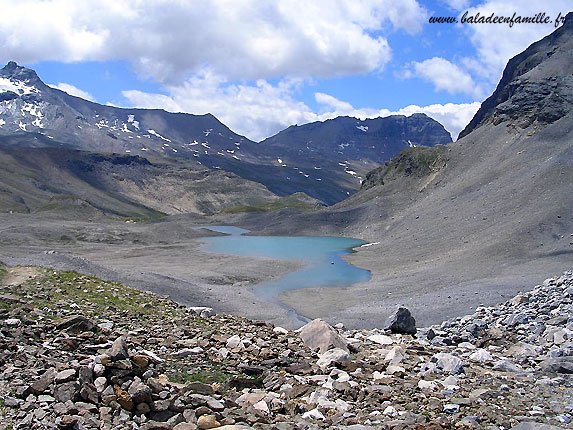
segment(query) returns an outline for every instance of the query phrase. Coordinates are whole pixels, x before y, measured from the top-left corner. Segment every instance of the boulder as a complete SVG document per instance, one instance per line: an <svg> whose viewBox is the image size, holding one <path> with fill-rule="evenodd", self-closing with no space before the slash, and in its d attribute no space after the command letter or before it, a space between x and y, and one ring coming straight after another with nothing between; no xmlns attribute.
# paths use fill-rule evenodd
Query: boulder
<svg viewBox="0 0 573 430"><path fill-rule="evenodd" d="M442 372L452 374L458 374L463 372L463 364L462 360L449 353L437 353L431 358L430 363L434 364L436 369Z"/></svg>
<svg viewBox="0 0 573 430"><path fill-rule="evenodd" d="M106 352L106 353L112 361L117 361L127 359L129 358L129 354L126 340L124 336L120 336L115 340L110 348Z"/></svg>
<svg viewBox="0 0 573 430"><path fill-rule="evenodd" d="M344 351L349 352L346 340L330 325L321 319L315 319L301 328L299 334L304 343L313 351L318 351L321 355L333 348L339 348Z"/></svg>
<svg viewBox="0 0 573 430"><path fill-rule="evenodd" d="M545 372L554 373L573 374L573 356L569 356L563 357L550 358L543 361L540 364L541 369Z"/></svg>
<svg viewBox="0 0 573 430"><path fill-rule="evenodd" d="M197 427L201 430L206 430L214 428L217 428L221 426L214 415L202 415L198 418L197 423Z"/></svg>
<svg viewBox="0 0 573 430"><path fill-rule="evenodd" d="M96 327L96 325L86 317L79 315L75 315L63 319L56 323L56 328L61 331L64 330L69 333L76 334L88 331L93 331Z"/></svg>
<svg viewBox="0 0 573 430"><path fill-rule="evenodd" d="M75 401L79 393L79 385L75 382L66 382L55 387L53 396L57 401L61 402L65 402L69 400Z"/></svg>
<svg viewBox="0 0 573 430"><path fill-rule="evenodd" d="M513 427L512 426L510 430L565 430L561 427L535 422L523 422Z"/></svg>
<svg viewBox="0 0 573 430"><path fill-rule="evenodd" d="M140 403L144 402L148 403L152 401L152 392L151 388L142 382L139 378L135 378L131 385L129 386L128 393L134 403Z"/></svg>
<svg viewBox="0 0 573 430"><path fill-rule="evenodd" d="M408 309L402 306L399 306L392 315L389 316L384 326L384 330L390 330L392 333L409 334L413 335L416 334L416 329L415 320Z"/></svg>
<svg viewBox="0 0 573 430"><path fill-rule="evenodd" d="M56 374L54 379L56 383L62 383L70 381L74 379L75 379L76 374L76 370L74 369L65 369L67 370L63 370Z"/></svg>
<svg viewBox="0 0 573 430"><path fill-rule="evenodd" d="M348 351L340 348L335 348L330 350L329 350L323 354L320 354L317 364L320 368L324 369L334 363L340 363L349 361L350 355Z"/></svg>
<svg viewBox="0 0 573 430"><path fill-rule="evenodd" d="M390 345L394 343L394 342L391 337L385 335L375 334L367 337L367 340L374 342L381 345Z"/></svg>

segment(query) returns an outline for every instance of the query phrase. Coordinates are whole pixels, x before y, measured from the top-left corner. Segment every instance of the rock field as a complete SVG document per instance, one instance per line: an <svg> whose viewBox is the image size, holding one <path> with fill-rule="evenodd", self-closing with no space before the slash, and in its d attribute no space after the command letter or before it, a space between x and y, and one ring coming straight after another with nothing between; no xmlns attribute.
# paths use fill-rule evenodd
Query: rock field
<svg viewBox="0 0 573 430"><path fill-rule="evenodd" d="M139 429L143 430L246 429L548 429L573 428L573 272L556 277L495 307L479 307L473 315L453 319L436 326L416 330L413 317L405 307L397 310L383 329L346 331L340 323L333 326L315 319L296 333L264 322L226 315L214 315L210 308L180 306L170 299L75 273L23 267L0 268L0 429Z"/></svg>

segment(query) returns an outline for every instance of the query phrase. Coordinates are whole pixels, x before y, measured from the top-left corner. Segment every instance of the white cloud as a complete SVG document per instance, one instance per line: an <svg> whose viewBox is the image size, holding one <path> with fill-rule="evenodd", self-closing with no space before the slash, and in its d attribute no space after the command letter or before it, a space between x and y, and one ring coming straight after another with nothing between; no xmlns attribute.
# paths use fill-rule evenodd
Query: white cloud
<svg viewBox="0 0 573 430"><path fill-rule="evenodd" d="M315 97L316 102L328 108L332 108L340 115L345 115L355 110L351 104L340 100L330 95L324 93L316 92Z"/></svg>
<svg viewBox="0 0 573 430"><path fill-rule="evenodd" d="M59 89L71 95L79 97L90 101L95 102L95 98L91 94L72 85L67 83L60 83L53 85L49 84L50 87Z"/></svg>
<svg viewBox="0 0 573 430"><path fill-rule="evenodd" d="M211 113L233 130L255 140L260 140L277 132L286 126L299 122L308 122L307 118L311 115L310 109L303 103L296 100L293 95L301 81L295 80L282 80L276 85L272 85L264 80L257 80L254 85L230 83L223 77L215 74L211 71L204 71L179 86L165 87L170 95L152 94L134 90L121 92L133 106L145 108L162 108L174 112L187 112L195 114Z"/></svg>
<svg viewBox="0 0 573 430"><path fill-rule="evenodd" d="M84 61L129 60L142 76L151 77L163 83L175 84L206 67L231 79L264 79L284 77L327 77L366 73L382 69L391 57L391 51L382 33L388 32L388 24L395 29L403 29L411 33L421 31L427 12L414 0L314 0L267 1L249 0L212 0L167 2L159 0L100 0L96 9L91 0L2 0L2 14L5 18L0 26L0 51L3 57L29 64L45 60L69 62Z"/></svg>
<svg viewBox="0 0 573 430"><path fill-rule="evenodd" d="M460 11L460 10L464 10L469 7L471 1L467 0L443 0L443 2L447 4L452 9Z"/></svg>
<svg viewBox="0 0 573 430"><path fill-rule="evenodd" d="M189 80L182 86L175 86L166 88L170 95L154 94L133 90L123 92L130 105L142 108L162 108L172 112L188 112L196 114L211 113L236 132L256 141L266 138L293 124L302 124L315 121L321 121L343 115L352 116L363 119L396 114L408 116L417 112L422 112L442 123L455 138L461 130L470 120L479 107L480 103L435 105L423 106L411 105L394 112L387 109L354 108L351 104L324 93L315 93L315 99L322 107L319 112L313 111L309 106L295 99L297 89L302 83L298 80L283 80L274 86L264 80L257 81L254 85L240 84L231 84L218 75L205 71L200 75Z"/></svg>
<svg viewBox="0 0 573 430"><path fill-rule="evenodd" d="M425 114L439 122L452 134L452 138L455 140L461 131L470 121L481 105L480 101L471 103L456 104L452 103L443 104L434 104L422 107L415 105L408 106L399 110L396 114L409 115L419 112L425 113Z"/></svg>
<svg viewBox="0 0 573 430"><path fill-rule="evenodd" d="M531 44L556 30L554 24L514 24L511 28L506 24L458 24L466 32L477 53L476 58L465 62L468 69L487 80L493 89L501 77L503 70L509 59L523 51ZM540 12L544 12L554 21L560 11L563 16L571 9L571 2L567 0L555 0L543 3L542 8L538 2L525 2L521 0L493 0L484 2L468 10L469 15L474 15L478 12L483 16L489 16L493 12L497 16L511 16L515 13L521 16L534 16Z"/></svg>
<svg viewBox="0 0 573 430"><path fill-rule="evenodd" d="M446 91L451 94L467 94L478 100L484 97L484 91L475 83L470 74L464 71L458 66L443 58L439 57L434 57L421 62L414 62L410 64L411 69L407 70L404 76L407 78L416 76L432 83L437 91Z"/></svg>

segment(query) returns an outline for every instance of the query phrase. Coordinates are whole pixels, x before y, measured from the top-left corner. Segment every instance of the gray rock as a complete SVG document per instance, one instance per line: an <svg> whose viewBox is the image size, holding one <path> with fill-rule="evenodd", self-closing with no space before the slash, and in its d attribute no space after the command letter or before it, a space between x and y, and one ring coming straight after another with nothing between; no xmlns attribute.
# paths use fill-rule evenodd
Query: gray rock
<svg viewBox="0 0 573 430"><path fill-rule="evenodd" d="M535 422L524 422L510 428L512 429L509 430L566 430L561 427Z"/></svg>
<svg viewBox="0 0 573 430"><path fill-rule="evenodd" d="M106 352L112 361L124 360L129 358L129 354L127 345L126 340L124 336L120 336L115 340L110 348Z"/></svg>
<svg viewBox="0 0 573 430"><path fill-rule="evenodd" d="M509 316L505 319L504 324L508 326L514 326L518 325L525 324L527 323L529 319L528 315L523 313L518 313L520 314L514 314Z"/></svg>
<svg viewBox="0 0 573 430"><path fill-rule="evenodd" d="M98 403L99 397L98 392L94 384L90 383L86 383L82 385L81 384L80 392L79 390L80 397L86 401L90 402L95 404Z"/></svg>
<svg viewBox="0 0 573 430"><path fill-rule="evenodd" d="M128 393L134 402L135 403L140 403L145 402L147 403L152 401L152 392L151 388L142 382L139 378L135 378L128 390Z"/></svg>
<svg viewBox="0 0 573 430"><path fill-rule="evenodd" d="M56 383L62 383L70 381L74 379L76 374L76 370L74 369L67 369L57 373L54 379Z"/></svg>
<svg viewBox="0 0 573 430"><path fill-rule="evenodd" d="M79 392L79 388L77 382L66 382L55 387L53 396L57 401L61 402L65 402L70 400L75 401L77 398Z"/></svg>
<svg viewBox="0 0 573 430"><path fill-rule="evenodd" d="M213 309L214 308L209 307L198 306L194 307L189 307L188 310L193 313L203 318L208 318L216 314L215 313Z"/></svg>
<svg viewBox="0 0 573 430"><path fill-rule="evenodd" d="M7 327L18 327L22 325L22 321L20 319L14 318L10 318L3 321L3 325Z"/></svg>
<svg viewBox="0 0 573 430"><path fill-rule="evenodd" d="M348 352L348 348L346 340L341 336L337 332L334 328L321 319L315 319L301 328L299 334L304 343L313 351L319 351L322 355L330 349L339 348L347 352Z"/></svg>
<svg viewBox="0 0 573 430"><path fill-rule="evenodd" d="M545 360L540 363L540 368L545 372L556 373L573 374L573 356L569 356L567 357L562 357L550 358Z"/></svg>
<svg viewBox="0 0 573 430"><path fill-rule="evenodd" d="M458 374L463 372L463 364L462 360L449 353L437 353L431 358L430 362L435 364L436 368L441 371L445 373L454 374Z"/></svg>
<svg viewBox="0 0 573 430"><path fill-rule="evenodd" d="M85 317L80 315L74 315L61 320L55 325L58 330L64 330L70 333L75 334L88 331L92 331L97 327L94 323Z"/></svg>
<svg viewBox="0 0 573 430"><path fill-rule="evenodd" d="M37 380L30 384L28 388L26 389L26 393L39 394L45 391L52 383L56 374L56 369L50 368Z"/></svg>
<svg viewBox="0 0 573 430"><path fill-rule="evenodd" d="M394 333L410 334L412 335L416 334L416 329L415 320L408 309L404 307L400 306L396 310L391 316L389 316L384 325L384 329L392 331Z"/></svg>
<svg viewBox="0 0 573 430"><path fill-rule="evenodd" d="M459 413L460 409L460 405L456 404L445 404L443 410L445 413L454 414Z"/></svg>
<svg viewBox="0 0 573 430"><path fill-rule="evenodd" d="M192 355L196 355L201 353L204 351L203 348L199 347L194 347L196 348L184 348L176 352L172 353L172 356L178 358L184 358Z"/></svg>
<svg viewBox="0 0 573 430"><path fill-rule="evenodd" d="M524 371L522 367L514 363L509 360L500 360L495 363L494 362L493 370L495 370L503 372L511 372L516 373Z"/></svg>
<svg viewBox="0 0 573 430"><path fill-rule="evenodd" d="M348 361L350 356L349 352L344 350L340 348L335 348L328 351L323 354L320 354L319 359L317 362L318 366L324 369L334 363L340 363Z"/></svg>
<svg viewBox="0 0 573 430"><path fill-rule="evenodd" d="M10 396L6 396L4 399L4 405L8 407L19 407L21 403L21 400Z"/></svg>

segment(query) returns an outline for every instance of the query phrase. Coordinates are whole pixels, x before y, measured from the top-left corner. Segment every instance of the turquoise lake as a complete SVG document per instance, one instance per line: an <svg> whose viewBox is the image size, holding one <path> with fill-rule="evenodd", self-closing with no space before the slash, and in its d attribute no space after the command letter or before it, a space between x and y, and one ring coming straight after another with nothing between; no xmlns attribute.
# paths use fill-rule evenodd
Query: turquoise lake
<svg viewBox="0 0 573 430"><path fill-rule="evenodd" d="M227 234L226 236L200 238L205 242L205 250L215 253L251 257L265 257L275 259L302 261L306 267L287 274L277 280L254 285L253 290L256 294L269 300L282 304L277 298L282 292L294 289L314 287L342 287L369 280L371 276L370 272L352 265L343 260L342 256L351 253L352 249L367 243L361 240L351 238L337 237L303 236L284 237L276 236L244 236L250 231L230 226L201 226L194 229L203 228Z"/></svg>

